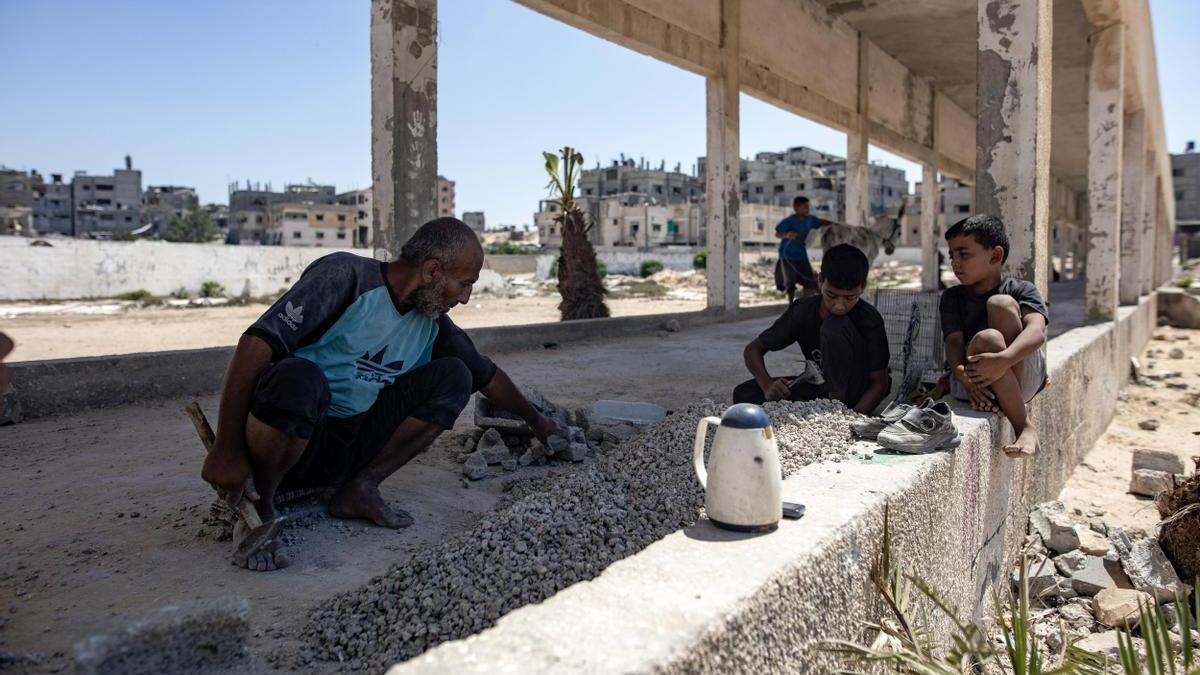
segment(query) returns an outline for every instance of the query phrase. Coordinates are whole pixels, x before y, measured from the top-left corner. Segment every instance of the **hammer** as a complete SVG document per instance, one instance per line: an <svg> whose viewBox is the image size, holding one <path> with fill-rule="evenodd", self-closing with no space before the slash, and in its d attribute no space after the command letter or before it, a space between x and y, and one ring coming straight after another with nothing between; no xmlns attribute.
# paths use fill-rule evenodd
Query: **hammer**
<svg viewBox="0 0 1200 675"><path fill-rule="evenodd" d="M272 542L278 533L285 519L281 516L264 525L254 505L244 497L238 501L235 509L249 532L238 544L233 554L233 563L244 567L248 559ZM184 411L191 420L207 453L212 451L215 440L215 434L196 400L185 407Z"/></svg>

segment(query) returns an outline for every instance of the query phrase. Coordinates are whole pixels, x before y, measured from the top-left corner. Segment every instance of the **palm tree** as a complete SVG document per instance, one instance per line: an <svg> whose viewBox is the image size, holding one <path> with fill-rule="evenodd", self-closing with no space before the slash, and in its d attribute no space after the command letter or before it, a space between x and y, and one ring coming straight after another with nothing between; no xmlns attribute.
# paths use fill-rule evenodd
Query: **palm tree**
<svg viewBox="0 0 1200 675"><path fill-rule="evenodd" d="M562 300L559 306L562 320L605 318L611 316L604 300L605 290L597 267L595 251L587 235L591 228L575 201L575 184L583 159L582 155L570 146L562 147L561 157L550 152L543 152L546 170L550 178L548 186L553 202L561 208L555 220L560 226L562 234L562 246L560 262L558 266L558 287Z"/></svg>

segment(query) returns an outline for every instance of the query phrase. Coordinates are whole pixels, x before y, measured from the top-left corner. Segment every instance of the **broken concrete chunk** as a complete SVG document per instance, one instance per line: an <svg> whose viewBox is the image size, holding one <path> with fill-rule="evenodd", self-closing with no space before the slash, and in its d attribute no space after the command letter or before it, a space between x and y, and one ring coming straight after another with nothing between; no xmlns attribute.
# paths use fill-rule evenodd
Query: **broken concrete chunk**
<svg viewBox="0 0 1200 675"><path fill-rule="evenodd" d="M678 332L681 327L679 321L675 319L671 319L663 323L663 329L667 332L671 333Z"/></svg>
<svg viewBox="0 0 1200 675"><path fill-rule="evenodd" d="M1134 450L1132 461L1132 470L1147 469L1176 474L1182 474L1186 472L1183 460L1172 451L1139 448Z"/></svg>
<svg viewBox="0 0 1200 675"><path fill-rule="evenodd" d="M562 452L566 451L570 443L568 439L556 434L548 437L546 447L546 454L550 456L555 456Z"/></svg>
<svg viewBox="0 0 1200 675"><path fill-rule="evenodd" d="M593 417L591 410L587 408L578 408L575 412L573 421L574 425L582 429L585 433L590 431Z"/></svg>
<svg viewBox="0 0 1200 675"><path fill-rule="evenodd" d="M546 458L545 448L539 443L535 443L527 450L522 454L518 460L519 466L540 465L545 464Z"/></svg>
<svg viewBox="0 0 1200 675"><path fill-rule="evenodd" d="M1170 350L1169 354L1169 358L1178 360L1179 359L1183 359L1185 355L1184 351L1180 347L1175 347Z"/></svg>
<svg viewBox="0 0 1200 675"><path fill-rule="evenodd" d="M518 458L509 456L509 458L501 462L501 465L504 470L510 472L515 471L518 467Z"/></svg>
<svg viewBox="0 0 1200 675"><path fill-rule="evenodd" d="M1118 640L1119 631L1114 630L1095 633L1073 643L1073 646L1087 652L1114 659L1119 663L1120 651ZM1133 636L1135 650L1144 660L1145 654L1144 641L1139 637Z"/></svg>
<svg viewBox="0 0 1200 675"><path fill-rule="evenodd" d="M1140 496L1154 497L1166 490L1172 489L1174 485L1172 474L1162 471L1147 469L1138 469L1133 472L1130 483L1129 492ZM1183 480L1184 476L1178 476L1179 480Z"/></svg>
<svg viewBox="0 0 1200 675"><path fill-rule="evenodd" d="M1053 563L1044 556L1036 555L1024 559L1026 566L1026 578L1030 597L1045 599L1051 596L1057 596L1058 584L1063 578L1059 576ZM1020 580L1020 568L1018 563L1018 568L1012 571L1012 581L1014 586L1019 588Z"/></svg>
<svg viewBox="0 0 1200 675"><path fill-rule="evenodd" d="M1073 603L1069 603L1062 606L1059 611L1060 617L1073 627L1080 628L1086 628L1089 632L1096 623L1091 611L1082 605Z"/></svg>
<svg viewBox="0 0 1200 675"><path fill-rule="evenodd" d="M1112 588L1132 589L1132 585L1119 562L1107 560L1096 556L1086 556L1084 566L1071 576L1071 585L1080 596L1093 596L1105 589Z"/></svg>
<svg viewBox="0 0 1200 675"><path fill-rule="evenodd" d="M1080 542L1079 550L1088 555L1098 556L1102 557L1110 550L1111 545L1106 536L1103 536L1095 532L1089 527L1077 524L1076 529L1079 536Z"/></svg>
<svg viewBox="0 0 1200 675"><path fill-rule="evenodd" d="M249 602L240 598L228 598L167 606L120 632L93 636L74 645L76 671L81 674L98 675L113 673L158 673L179 672L202 673L242 672L252 667L246 644L249 637Z"/></svg>
<svg viewBox="0 0 1200 675"><path fill-rule="evenodd" d="M464 476L472 480L479 480L487 477L488 473L488 464L482 452L477 451L471 455L463 465L462 469Z"/></svg>
<svg viewBox="0 0 1200 675"><path fill-rule="evenodd" d="M1160 604L1175 602L1176 593L1186 596L1190 591L1190 586L1180 580L1174 568L1165 555L1156 539L1148 538L1130 542L1127 538L1119 538L1113 542L1117 547L1122 565L1131 582L1134 589L1148 593Z"/></svg>
<svg viewBox="0 0 1200 675"><path fill-rule="evenodd" d="M1030 528L1041 536L1044 543L1051 550L1057 553L1064 553L1079 548L1080 543L1079 536L1061 501L1041 503L1036 506L1030 516Z"/></svg>
<svg viewBox="0 0 1200 675"><path fill-rule="evenodd" d="M1073 575L1085 566L1087 556L1081 551L1075 550L1060 555L1054 559L1055 566L1062 575L1069 577Z"/></svg>
<svg viewBox="0 0 1200 675"><path fill-rule="evenodd" d="M1100 623L1110 628L1131 628L1136 627L1140 620L1139 606L1150 608L1155 604L1153 598L1150 594L1133 589L1109 588L1101 591L1094 596L1093 614Z"/></svg>
<svg viewBox="0 0 1200 675"><path fill-rule="evenodd" d="M480 440L475 454L480 455L487 464L498 464L509 458L511 454L508 446L504 441L501 435L495 428L488 429Z"/></svg>
<svg viewBox="0 0 1200 675"><path fill-rule="evenodd" d="M1152 418L1143 420L1138 424L1139 428L1149 431L1155 431L1159 428L1160 424L1159 420Z"/></svg>
<svg viewBox="0 0 1200 675"><path fill-rule="evenodd" d="M575 462L582 462L587 456L588 448L586 444L580 443L570 443L566 449L556 454L554 458Z"/></svg>

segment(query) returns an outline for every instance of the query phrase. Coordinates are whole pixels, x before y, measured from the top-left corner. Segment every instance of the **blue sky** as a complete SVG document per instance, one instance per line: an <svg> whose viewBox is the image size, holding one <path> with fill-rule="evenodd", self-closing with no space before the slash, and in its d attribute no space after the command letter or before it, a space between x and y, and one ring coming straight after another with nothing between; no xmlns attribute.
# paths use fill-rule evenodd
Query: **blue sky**
<svg viewBox="0 0 1200 675"><path fill-rule="evenodd" d="M309 180L334 184L342 191L370 183L369 12L366 0L286 0L180 2L155 0L61 0L54 2L0 1L0 92L4 92L0 140L0 164L48 173L108 172L130 154L148 184L195 185L204 202L226 202L228 182L250 179L275 185ZM622 154L689 169L704 150L704 82L701 78L565 26L506 0L440 0L439 105L439 168L457 182L458 210L486 210L489 224L528 224L545 187L539 152L572 143L584 153L589 167ZM1200 139L1200 96L1194 78L1195 31L1200 25L1200 1L1151 0L1170 151L1180 152L1187 139ZM802 145L844 155L845 135L743 96L741 154ZM872 158L908 170L910 181L917 179L917 166L872 147Z"/></svg>

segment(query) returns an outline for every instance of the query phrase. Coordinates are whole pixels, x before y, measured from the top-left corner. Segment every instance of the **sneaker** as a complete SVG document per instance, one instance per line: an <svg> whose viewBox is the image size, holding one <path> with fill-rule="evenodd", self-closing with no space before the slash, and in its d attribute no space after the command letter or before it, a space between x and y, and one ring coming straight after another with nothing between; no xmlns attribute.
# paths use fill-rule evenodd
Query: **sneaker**
<svg viewBox="0 0 1200 675"><path fill-rule="evenodd" d="M876 440L880 432L901 419L913 406L909 403L893 403L886 407L878 417L872 417L850 423L851 429L856 437L868 440Z"/></svg>
<svg viewBox="0 0 1200 675"><path fill-rule="evenodd" d="M911 408L901 419L879 432L876 440L883 448L910 454L922 454L944 449L958 448L962 439L953 423L953 415L947 403L928 400L919 407Z"/></svg>

